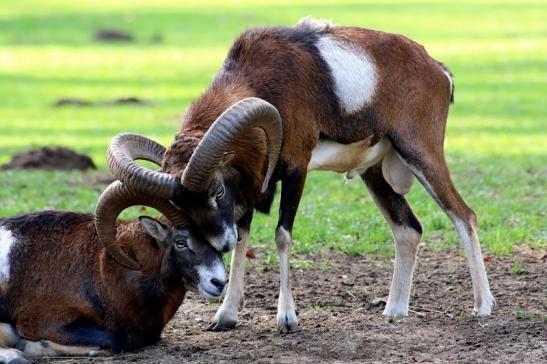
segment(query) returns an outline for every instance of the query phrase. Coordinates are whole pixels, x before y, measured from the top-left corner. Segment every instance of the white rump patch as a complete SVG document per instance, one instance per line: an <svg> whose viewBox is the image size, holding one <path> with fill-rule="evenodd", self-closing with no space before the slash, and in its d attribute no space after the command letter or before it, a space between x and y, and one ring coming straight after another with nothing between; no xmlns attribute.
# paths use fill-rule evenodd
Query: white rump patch
<svg viewBox="0 0 547 364"><path fill-rule="evenodd" d="M375 66L365 51L344 43L338 41L328 36L324 36L318 41L317 45L321 55L330 68L336 94L341 107L349 114L359 111L363 106L371 101L374 95L377 79Z"/></svg>
<svg viewBox="0 0 547 364"><path fill-rule="evenodd" d="M0 285L7 282L9 280L10 268L10 264L9 255L12 247L16 241L16 240L10 230L9 230L4 227L0 227Z"/></svg>

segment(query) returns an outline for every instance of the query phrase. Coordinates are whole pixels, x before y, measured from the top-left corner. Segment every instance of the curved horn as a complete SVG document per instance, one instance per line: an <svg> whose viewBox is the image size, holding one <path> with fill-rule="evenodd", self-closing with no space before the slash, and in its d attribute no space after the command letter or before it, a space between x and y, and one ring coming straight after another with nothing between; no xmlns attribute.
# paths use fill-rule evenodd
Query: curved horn
<svg viewBox="0 0 547 364"><path fill-rule="evenodd" d="M187 220L170 202L157 197L145 194L128 187L119 181L115 181L106 188L99 198L96 208L95 217L95 225L99 240L103 245L111 257L115 259L118 263L132 270L139 270L138 263L125 254L118 245L116 239L116 227L115 223L117 218L122 211L131 206L138 205L142 205L149 206L158 210L170 221L173 226L182 226L187 225Z"/></svg>
<svg viewBox="0 0 547 364"><path fill-rule="evenodd" d="M241 100L230 107L221 114L208 130L192 155L188 164L183 174L181 182L184 187L195 192L204 191L209 187L213 174L228 146L231 141L241 136L248 128L257 127L263 129L267 137L268 151L268 167L262 187L262 193L266 190L279 156L282 140L282 122L278 110L268 102L259 98L252 97Z"/></svg>
<svg viewBox="0 0 547 364"><path fill-rule="evenodd" d="M111 171L114 176L128 186L144 193L170 200L174 198L176 189L179 184L177 180L169 174L144 168L136 164L134 160L146 160L161 165L162 160L165 152L165 148L155 141L139 135L130 133L123 133L114 137L108 149L107 156L107 162Z"/></svg>

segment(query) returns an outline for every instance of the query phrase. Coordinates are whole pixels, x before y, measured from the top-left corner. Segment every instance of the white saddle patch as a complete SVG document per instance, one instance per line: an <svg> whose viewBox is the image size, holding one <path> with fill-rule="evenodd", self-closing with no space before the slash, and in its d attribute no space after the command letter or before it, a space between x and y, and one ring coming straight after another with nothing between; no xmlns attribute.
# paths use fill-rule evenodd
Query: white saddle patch
<svg viewBox="0 0 547 364"><path fill-rule="evenodd" d="M365 104L370 103L374 95L377 81L376 67L364 50L339 41L329 36L324 36L318 40L317 45L319 51L322 57L328 65L330 69L335 91L340 105L345 112L349 114L356 112L362 109Z"/></svg>

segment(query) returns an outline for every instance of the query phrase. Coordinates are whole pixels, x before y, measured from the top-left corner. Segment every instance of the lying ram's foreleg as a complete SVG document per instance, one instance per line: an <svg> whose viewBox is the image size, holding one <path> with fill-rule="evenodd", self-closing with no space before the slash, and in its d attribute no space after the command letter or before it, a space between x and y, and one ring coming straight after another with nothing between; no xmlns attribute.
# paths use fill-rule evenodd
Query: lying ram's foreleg
<svg viewBox="0 0 547 364"><path fill-rule="evenodd" d="M32 341L21 339L13 325L5 323L0 323L0 358L0 363L13 364L29 364L33 362L30 358L34 358L58 356L68 355L89 356L95 356L108 353L100 349L100 347L76 346L61 345L47 340L36 341Z"/></svg>
<svg viewBox="0 0 547 364"><path fill-rule="evenodd" d="M25 338L25 332L29 333L28 338L32 332L33 337L48 339L33 341L21 338L15 347L29 357L33 358L57 356L93 356L106 355L111 353L101 348L109 348L115 351L119 351L119 344L115 339L115 335L110 332L99 327L94 324L77 320L69 324L47 321L47 318L43 318L43 321L38 320L33 322L33 327L22 324L17 327L17 331ZM50 317L57 317L62 316L59 314Z"/></svg>
<svg viewBox="0 0 547 364"><path fill-rule="evenodd" d="M28 356L34 358L44 357L69 356L90 356L92 357L100 355L107 355L108 352L100 349L100 347L78 346L61 345L47 340L35 341L30 341L22 339L17 346L17 348Z"/></svg>

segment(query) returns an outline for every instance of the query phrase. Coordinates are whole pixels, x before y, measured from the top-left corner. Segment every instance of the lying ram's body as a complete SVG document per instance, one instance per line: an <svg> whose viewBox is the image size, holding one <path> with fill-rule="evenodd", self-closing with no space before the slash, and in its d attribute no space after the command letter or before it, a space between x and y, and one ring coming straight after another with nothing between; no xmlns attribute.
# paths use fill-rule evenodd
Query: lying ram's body
<svg viewBox="0 0 547 364"><path fill-rule="evenodd" d="M183 300L186 290L178 281L174 282L162 281L160 273L161 257L158 246L153 239L147 236L138 221L119 223L118 228L118 241L123 248L144 264L142 273L128 271L112 261L99 241L96 234L93 215L64 212L46 211L7 219L0 222L0 246L3 252L0 282L0 322L13 324L20 336L32 341L46 339L61 344L77 343L111 348L115 351L128 350L157 342L164 326L171 318Z"/></svg>
<svg viewBox="0 0 547 364"><path fill-rule="evenodd" d="M139 264L139 271L125 269L109 256L98 234L94 215L69 212L45 211L0 220L0 347L17 349L0 349L0 362L27 362L21 352L30 357L66 355L94 355L105 349L115 352L130 350L157 342L166 323L171 319L182 302L187 289L194 289L209 297L219 297L225 285L224 269L220 254L206 243L193 240L186 228L173 229L153 219L143 218L138 221L123 221L116 224L116 243Z"/></svg>

